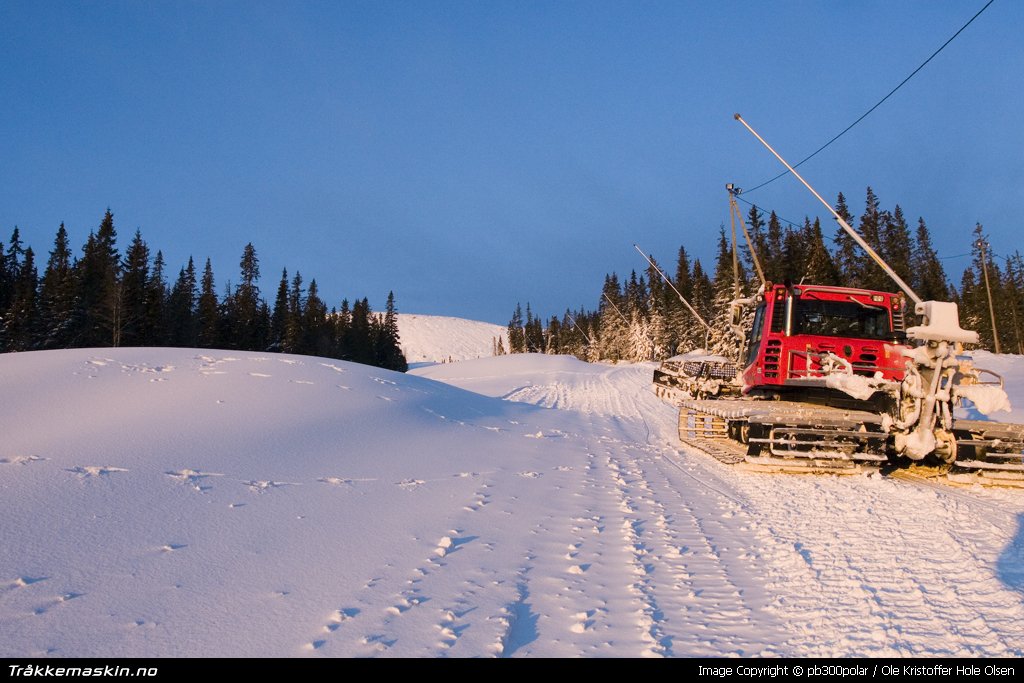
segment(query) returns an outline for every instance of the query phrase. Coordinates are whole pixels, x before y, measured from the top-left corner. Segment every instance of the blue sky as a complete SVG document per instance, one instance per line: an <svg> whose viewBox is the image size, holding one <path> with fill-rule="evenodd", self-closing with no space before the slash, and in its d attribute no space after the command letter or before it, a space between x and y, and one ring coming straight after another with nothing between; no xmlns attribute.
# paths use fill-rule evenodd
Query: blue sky
<svg viewBox="0 0 1024 683"><path fill-rule="evenodd" d="M252 240L262 261L264 294L272 299L282 266L315 278L329 304L365 294L377 308L393 288L401 311L454 315L505 323L518 300L545 314L579 306L596 307L604 272L642 269L633 242L669 262L680 244L709 262L719 225L729 220L724 183L752 187L780 171L778 164L731 116L738 111L792 162L810 153L887 93L985 3L972 2L426 2L47 2L7 0L0 9L0 239L17 224L37 252L49 251L59 222L65 222L77 249L110 206L124 246L137 227L152 247L163 249L172 277L190 256L211 257L219 283L236 278L243 245ZM801 170L827 199L843 191L857 213L871 184L885 209L899 203L910 218L926 217L942 257L966 253L974 222L983 223L998 254L1017 250L1024 165L1022 102L1024 2L999 0L887 103ZM784 178L746 197L793 220L824 213L793 178ZM968 259L945 260L955 282Z"/></svg>

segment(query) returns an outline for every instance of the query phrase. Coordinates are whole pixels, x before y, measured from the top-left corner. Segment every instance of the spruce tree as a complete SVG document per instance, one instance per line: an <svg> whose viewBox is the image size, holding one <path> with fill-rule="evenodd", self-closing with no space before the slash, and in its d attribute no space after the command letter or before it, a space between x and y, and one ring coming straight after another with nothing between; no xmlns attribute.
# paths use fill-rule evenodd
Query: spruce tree
<svg viewBox="0 0 1024 683"><path fill-rule="evenodd" d="M335 318L335 335L337 347L335 353L336 357L343 359L351 359L351 354L349 348L349 342L351 334L351 321L352 319L350 305L347 298L342 300L340 309Z"/></svg>
<svg viewBox="0 0 1024 683"><path fill-rule="evenodd" d="M207 258L205 265L200 287L200 293L197 306L198 343L201 348L214 348L220 346L220 309L215 290L215 284L211 261Z"/></svg>
<svg viewBox="0 0 1024 683"><path fill-rule="evenodd" d="M509 353L513 354L526 352L526 343L523 318L520 304L518 302L514 313L508 325Z"/></svg>
<svg viewBox="0 0 1024 683"><path fill-rule="evenodd" d="M881 248L880 255L899 276L904 282L911 283L914 278L912 238L901 207L897 204L893 212L883 212L881 219ZM873 288L888 291L895 291L898 286L880 268L876 268L877 276L877 282L872 281Z"/></svg>
<svg viewBox="0 0 1024 683"><path fill-rule="evenodd" d="M754 253L762 264L762 268L765 268L766 254L764 229L765 225L762 212L756 206L752 205L747 216L746 223L751 242L753 246L753 253L745 240L741 250L743 257L744 264L752 277L756 277L757 271L754 265L753 258ZM760 281L754 285L755 288L760 286ZM770 278L765 269L766 277Z"/></svg>
<svg viewBox="0 0 1024 683"><path fill-rule="evenodd" d="M1019 251L1015 251L1013 255L1006 260L1002 290L1005 295L1004 307L1009 314L1008 324L1004 324L1004 333L1006 340L1003 344L1004 352L1024 354L1024 259Z"/></svg>
<svg viewBox="0 0 1024 683"><path fill-rule="evenodd" d="M714 299L715 295L713 283L704 270L699 259L694 262L693 276L694 286L692 305L704 320L709 321L713 317L714 309ZM707 329L695 319L691 327L690 340L690 348L706 348L708 340L707 335Z"/></svg>
<svg viewBox="0 0 1024 683"><path fill-rule="evenodd" d="M836 268L840 286L859 286L857 282L859 258L861 253L861 249L841 225L837 225L834 241L835 247L834 264ZM852 227L853 218L848 208L844 195L840 191L838 195L835 210L847 224Z"/></svg>
<svg viewBox="0 0 1024 683"><path fill-rule="evenodd" d="M33 250L29 247L22 252L12 298L4 320L4 335L7 351L26 351L34 349L39 335L40 319L38 301L38 275L34 260Z"/></svg>
<svg viewBox="0 0 1024 683"><path fill-rule="evenodd" d="M616 362L628 358L628 322L624 317L623 309L625 301L619 285L617 274L606 275L598 310L599 314L599 338L598 345L600 358Z"/></svg>
<svg viewBox="0 0 1024 683"><path fill-rule="evenodd" d="M319 296L318 288L315 278L310 281L306 296L301 318L303 343L302 344L303 352L311 355L324 356L328 355L330 351L330 335L327 329L327 306Z"/></svg>
<svg viewBox="0 0 1024 683"><path fill-rule="evenodd" d="M300 272L297 270L292 280L288 303L288 316L286 320L284 342L282 350L287 353L305 353L304 344L303 313L305 309L305 303L303 286L303 279Z"/></svg>
<svg viewBox="0 0 1024 683"><path fill-rule="evenodd" d="M758 250L766 276L770 281L779 282L792 277L792 273L784 258L784 246L785 238L780 220L773 210L769 218L767 229L763 242L763 247Z"/></svg>
<svg viewBox="0 0 1024 683"><path fill-rule="evenodd" d="M146 296L149 278L149 249L141 236L141 231L137 230L127 250L122 265L122 276L120 284L120 290L123 301L123 331L121 335L121 344L128 346L144 345L148 340L144 339L143 327L146 316Z"/></svg>
<svg viewBox="0 0 1024 683"><path fill-rule="evenodd" d="M152 270L145 291L145 305L144 316L141 327L141 344L149 346L159 346L167 343L170 337L167 318L167 306L169 294L164 273L165 263L162 251L158 250L154 258Z"/></svg>
<svg viewBox="0 0 1024 683"><path fill-rule="evenodd" d="M811 228L810 220L806 217L803 229L799 230L787 228L783 241L782 262L782 271L783 281L788 280L797 284L806 278L811 244L807 240L807 235Z"/></svg>
<svg viewBox="0 0 1024 683"><path fill-rule="evenodd" d="M374 348L373 331L371 317L372 312L366 297L353 303L351 324L349 334L349 348L352 360L359 363L368 364L373 364L374 356Z"/></svg>
<svg viewBox="0 0 1024 683"><path fill-rule="evenodd" d="M90 234L83 248L83 256L77 265L77 302L76 318L81 321L81 329L76 331L82 346L118 346L124 326L124 314L120 280L120 259L116 245L116 233L112 213L108 208L97 231Z"/></svg>
<svg viewBox="0 0 1024 683"><path fill-rule="evenodd" d="M832 257L824 242L820 221L816 218L813 223L805 223L804 233L802 238L806 255L805 281L810 284L827 285L841 285L840 276Z"/></svg>
<svg viewBox="0 0 1024 683"><path fill-rule="evenodd" d="M73 319L75 304L75 281L71 258L71 251L65 226L61 222L43 277L40 290L40 347L47 349L66 348L73 345Z"/></svg>
<svg viewBox="0 0 1024 683"><path fill-rule="evenodd" d="M732 254L723 230L720 231L714 278L712 282L713 296L711 315L707 320L711 327L708 337L710 352L734 359L738 357L740 341L732 331L732 315L731 304L734 298L734 271L732 263Z"/></svg>
<svg viewBox="0 0 1024 683"><path fill-rule="evenodd" d="M260 302L258 282L260 274L259 263L254 246L250 242L245 246L240 262L240 281L232 298L233 346L243 349L258 349L261 336L266 335L260 326L259 306Z"/></svg>
<svg viewBox="0 0 1024 683"><path fill-rule="evenodd" d="M289 314L289 293L287 273L286 267L282 271L274 306L271 316L269 350L278 352L283 350Z"/></svg>
<svg viewBox="0 0 1024 683"><path fill-rule="evenodd" d="M196 273L193 260L190 256L186 267L181 269L168 297L167 304L167 318L168 322L167 343L172 346L181 347L192 347L197 345L198 341L196 317L197 284Z"/></svg>
<svg viewBox="0 0 1024 683"><path fill-rule="evenodd" d="M919 218L918 225L915 235L911 261L913 276L910 282L920 297L924 300L948 301L950 297L949 285L944 268L932 244L930 233L923 218Z"/></svg>
<svg viewBox="0 0 1024 683"><path fill-rule="evenodd" d="M396 305L393 290L387 297L385 313L382 320L378 336L376 366L401 372L408 370L408 364L401 347Z"/></svg>

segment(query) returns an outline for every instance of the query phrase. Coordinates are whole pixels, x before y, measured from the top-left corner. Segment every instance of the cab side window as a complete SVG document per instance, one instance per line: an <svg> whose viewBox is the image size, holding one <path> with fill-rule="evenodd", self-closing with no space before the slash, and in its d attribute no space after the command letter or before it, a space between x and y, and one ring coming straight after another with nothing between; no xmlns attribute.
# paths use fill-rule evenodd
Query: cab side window
<svg viewBox="0 0 1024 683"><path fill-rule="evenodd" d="M752 363L757 357L764 325L765 304L762 304L757 307L751 329L750 336L748 340L748 355L746 361L746 365Z"/></svg>

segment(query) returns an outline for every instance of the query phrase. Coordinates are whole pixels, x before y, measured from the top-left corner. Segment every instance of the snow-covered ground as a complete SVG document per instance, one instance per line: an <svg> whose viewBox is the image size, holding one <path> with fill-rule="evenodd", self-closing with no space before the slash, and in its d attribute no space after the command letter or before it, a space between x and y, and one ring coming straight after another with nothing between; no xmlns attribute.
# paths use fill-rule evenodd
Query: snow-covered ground
<svg viewBox="0 0 1024 683"><path fill-rule="evenodd" d="M96 349L0 355L0 656L209 655L319 656L1024 655L1024 496L1020 492L922 486L870 476L847 477L767 475L737 471L678 446L674 410L650 393L650 366L589 365L566 357L504 356L429 367L408 375L309 357L172 349Z"/></svg>
<svg viewBox="0 0 1024 683"><path fill-rule="evenodd" d="M494 339L501 339L504 347L508 349L507 328L497 325L479 321L451 317L401 313L398 318L401 345L409 363L436 362L440 363L493 356Z"/></svg>

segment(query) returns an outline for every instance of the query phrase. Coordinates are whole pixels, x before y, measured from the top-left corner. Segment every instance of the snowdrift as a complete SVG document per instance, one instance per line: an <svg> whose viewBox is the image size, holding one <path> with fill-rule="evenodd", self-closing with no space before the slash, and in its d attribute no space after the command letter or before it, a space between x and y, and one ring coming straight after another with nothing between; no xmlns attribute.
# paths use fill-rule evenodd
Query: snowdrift
<svg viewBox="0 0 1024 683"><path fill-rule="evenodd" d="M493 525L478 529L468 523L477 509L502 503L491 498L495 486L506 500L520 496L521 473L568 464L575 454L532 437L541 426L523 427L536 408L491 399L433 382L364 366L298 356L171 349L105 349L0 355L4 399L0 411L0 630L0 656L115 656L296 655L308 652L353 655L381 653L406 628L430 635L400 650L401 654L436 654L457 641L444 619L456 604L431 604L429 624L407 611L430 598L417 588L448 554L489 553L513 568L525 552L513 535ZM493 585L478 561L460 580L486 585L487 596L475 603L491 623L466 634L473 654L500 654L518 593L514 580ZM405 625L378 640L332 638L342 621L370 609L392 609Z"/></svg>
<svg viewBox="0 0 1024 683"><path fill-rule="evenodd" d="M504 348L508 348L507 330L502 326L484 322L452 317L401 313L398 318L401 345L409 363L459 361L493 356L494 339L502 339Z"/></svg>

